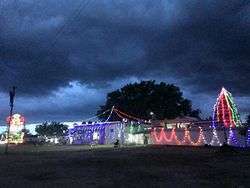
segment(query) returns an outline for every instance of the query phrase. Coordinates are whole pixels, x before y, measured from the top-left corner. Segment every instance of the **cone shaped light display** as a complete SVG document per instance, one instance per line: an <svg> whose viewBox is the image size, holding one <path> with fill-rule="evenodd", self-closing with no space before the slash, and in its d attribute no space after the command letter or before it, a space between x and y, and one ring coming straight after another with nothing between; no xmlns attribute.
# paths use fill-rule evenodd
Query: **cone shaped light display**
<svg viewBox="0 0 250 188"><path fill-rule="evenodd" d="M241 126L241 123L237 108L233 100L233 98L230 92L229 92L223 87L218 97L215 106L214 104L213 121L213 127L219 126L223 126L227 128L232 128Z"/></svg>

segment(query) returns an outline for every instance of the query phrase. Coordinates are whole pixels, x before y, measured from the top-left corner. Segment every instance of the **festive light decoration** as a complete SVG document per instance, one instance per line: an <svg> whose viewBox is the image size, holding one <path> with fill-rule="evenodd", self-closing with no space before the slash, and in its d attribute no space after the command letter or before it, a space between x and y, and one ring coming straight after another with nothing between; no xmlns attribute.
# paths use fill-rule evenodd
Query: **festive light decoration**
<svg viewBox="0 0 250 188"><path fill-rule="evenodd" d="M170 143L180 145L186 145L186 144L194 146L202 145L205 141L204 134L203 136L203 131L201 127L199 127L200 131L199 132L199 136L196 142L192 140L190 133L190 132L186 127L184 131L184 136L182 140L181 140L177 137L176 130L177 129L173 128L169 137L169 139L166 135L164 128L161 128L160 134L155 127L151 133L152 136L156 143L159 144ZM158 136L159 135L161 136Z"/></svg>
<svg viewBox="0 0 250 188"><path fill-rule="evenodd" d="M153 132L151 132L153 136L157 143L161 143L165 142L169 143L167 142L172 142L175 135L175 129L172 129L170 137L168 139L164 131L164 128L161 128L160 135L160 137L157 136L157 130L155 127Z"/></svg>
<svg viewBox="0 0 250 188"><path fill-rule="evenodd" d="M209 143L206 138L205 135L204 130L200 127L199 126L200 130L201 135L202 133L202 138L201 139L203 140L204 144L208 145L207 144Z"/></svg>
<svg viewBox="0 0 250 188"><path fill-rule="evenodd" d="M69 129L69 136L68 134L69 139L72 144L90 144L95 143L102 144L113 143L116 139L120 139L122 142L124 135L124 125L120 122L98 122L100 123L75 125L73 128Z"/></svg>
<svg viewBox="0 0 250 188"><path fill-rule="evenodd" d="M210 143L210 145L215 146L222 146L222 144L219 139L218 136L216 128L213 128L212 135L213 133L212 139Z"/></svg>
<svg viewBox="0 0 250 188"><path fill-rule="evenodd" d="M230 128L229 132L228 143L230 145L237 147L248 147L248 136L249 138L248 134L249 128L247 131L247 135L242 137L243 136L241 136L238 134L236 133L238 132L236 127L235 129Z"/></svg>
<svg viewBox="0 0 250 188"><path fill-rule="evenodd" d="M165 144L182 145L201 146L199 145L209 144L213 146L221 146L224 144L220 140L216 129L212 129L212 139L206 138L210 140L211 141L206 140L203 130L200 126L199 129L199 135L196 142L191 136L191 131L186 128L184 130L184 135L182 138L178 138L177 134L176 133L177 131L174 127L170 133L170 134L165 131L163 127L160 130L156 128L152 129L151 134L150 134L152 139L155 144ZM229 145L231 145L239 147L243 147L245 146L241 145L237 137L236 138L236 133L234 129L230 129L229 132L229 136L227 141ZM250 143L250 128L248 131L248 137L247 142L249 146ZM169 136L166 135L168 134Z"/></svg>
<svg viewBox="0 0 250 188"><path fill-rule="evenodd" d="M182 141L178 140L177 136L176 135L177 144L179 145L184 144L182 145L186 144L194 146L202 145L203 144L205 139L204 138L203 131L201 127L199 127L199 134L198 138L196 142L192 140L190 131L186 128L185 127L184 137Z"/></svg>
<svg viewBox="0 0 250 188"><path fill-rule="evenodd" d="M106 122L108 122L112 115L113 114L114 106L113 106L110 113L108 117L105 121Z"/></svg>
<svg viewBox="0 0 250 188"><path fill-rule="evenodd" d="M130 134L136 134L143 133L147 130L146 129L145 125L141 124L138 124L134 123L136 124L129 123L131 124L126 125L126 132Z"/></svg>
<svg viewBox="0 0 250 188"><path fill-rule="evenodd" d="M222 125L227 128L231 128L237 127L241 126L241 122L235 103L233 102L233 98L231 94L223 87L220 93L214 106L213 118L212 123L212 139L208 141L205 137L204 133L201 127L200 128L199 136L196 142L192 140L190 131L185 127L183 139L179 139L176 133L176 129L172 129L169 138L163 128L159 131L155 129L151 132L151 136L155 141L156 143L161 144L165 143L169 144L169 143L173 144L182 145L191 145L195 146L196 145L209 144L215 146L221 146L222 144L219 138L216 127L218 127L218 125ZM129 115L114 108L114 112L121 118L132 119L139 121L146 121L131 115ZM228 143L231 145L238 146L239 144L234 131L231 129L229 131ZM136 128L134 127L130 127L130 133L136 133ZM249 143L250 141L250 135L249 137Z"/></svg>
<svg viewBox="0 0 250 188"><path fill-rule="evenodd" d="M163 137L166 142L172 142L175 135L175 129L172 129L171 133L169 138L168 139L165 133L164 134L164 129L161 130L163 135L165 136Z"/></svg>
<svg viewBox="0 0 250 188"><path fill-rule="evenodd" d="M84 120L84 122L87 122L93 119L96 119L101 116L105 114L110 111L111 111L112 114L112 108L111 110L109 109L107 110L106 110L103 112L97 115ZM109 120L104 121L106 122ZM108 119L109 119L109 118L108 117Z"/></svg>
<svg viewBox="0 0 250 188"><path fill-rule="evenodd" d="M189 138L187 138L188 140L191 144L191 145L195 146L202 145L205 141L205 140L202 128L200 126L199 129L199 136L197 141L195 142L191 140L191 138L190 131L187 132L189 133L187 137Z"/></svg>
<svg viewBox="0 0 250 188"><path fill-rule="evenodd" d="M10 132L9 139L9 143L13 143L17 144L19 143L23 143L24 132L23 134L22 130L24 129L25 120L24 117L19 114L15 114L11 116L13 117L8 116L6 119L6 122L9 127L10 125Z"/></svg>
<svg viewBox="0 0 250 188"><path fill-rule="evenodd" d="M230 128L229 131L229 136L227 141L228 145L236 146L240 146L240 145L237 139L236 140L236 136L235 133L232 128Z"/></svg>
<svg viewBox="0 0 250 188"><path fill-rule="evenodd" d="M135 133L135 129L134 131L135 127L133 125L129 125L131 126L128 126L128 131L127 132L131 134L134 134Z"/></svg>
<svg viewBox="0 0 250 188"><path fill-rule="evenodd" d="M197 139L192 138L192 134L198 131L192 131L187 128L184 129L184 136L177 135L177 131L183 133L183 128L182 130L174 128L170 131L165 130L165 128L153 128L150 132L151 140L156 144L188 145L194 146L198 146L206 144L209 144L213 146L221 146L222 144L221 140L223 136L221 130L217 128L218 125L222 125L226 128L230 128L229 131L229 136L227 141L229 145L239 146L239 142L233 127L241 126L239 116L235 105L232 98L231 94L223 88L214 106L214 110L212 124L212 129L205 130L207 131L205 132L212 131L212 137L204 134L202 127L199 127L199 131ZM128 114L117 109L113 107L109 116L107 120L109 120L113 112L124 121L122 122L97 122L90 124L75 125L70 134L70 143L78 144L87 143L91 143L95 140L98 140L98 143L101 144L114 143L110 141L116 141L114 139L125 140L129 143L143 143L145 136L145 132L147 129L147 125L148 121ZM250 145L250 130L248 130L248 139L247 141ZM220 138L219 140L218 131L220 131ZM199 122L199 126L204 121ZM134 122L130 120L136 120Z"/></svg>
<svg viewBox="0 0 250 188"><path fill-rule="evenodd" d="M227 128L233 127L237 127L241 126L241 123L239 115L235 104L233 100L233 98L230 92L229 92L223 87L218 97L215 106L214 104L213 121L213 128L217 126L218 125L222 125Z"/></svg>
<svg viewBox="0 0 250 188"><path fill-rule="evenodd" d="M179 140L175 131L174 138L175 140L177 145L184 145L185 144L187 140L186 140L188 135L187 135L188 133L185 128L184 135L184 136L182 140Z"/></svg>
<svg viewBox="0 0 250 188"><path fill-rule="evenodd" d="M135 144L144 144L144 134L128 134L126 140L126 142L130 144L130 143Z"/></svg>
<svg viewBox="0 0 250 188"><path fill-rule="evenodd" d="M115 108L113 108L113 111L121 118L125 118L133 120L137 120L139 122L147 122L147 120L143 119L130 115Z"/></svg>
<svg viewBox="0 0 250 188"><path fill-rule="evenodd" d="M24 117L19 114L14 114L11 118L9 115L6 119L7 124L10 125L10 133L15 133L21 131L24 127L25 120Z"/></svg>
<svg viewBox="0 0 250 188"><path fill-rule="evenodd" d="M119 110L114 107L111 108L113 109L103 112L101 115L107 112L110 111L110 113L108 117L105 122L99 123L101 122L96 122L92 124L73 125L75 126L69 130L69 142L73 144L89 144L95 141L96 140L99 144L112 143L117 139L118 139L123 142L124 142L125 138L125 125L127 133L126 136L131 138L127 140L133 141L137 141L143 142L143 137L145 130L145 126L140 123L138 125L138 122L143 122L147 121L128 114ZM136 120L137 123L133 123L129 126L127 126L128 121L120 122L108 122L108 121L111 117L112 113L116 113L117 116L121 118L121 120L128 119ZM96 117L100 116L100 115L96 116Z"/></svg>
<svg viewBox="0 0 250 188"><path fill-rule="evenodd" d="M191 130L185 128L183 137L177 136L177 130L178 129L174 128L170 132L166 130L163 128L155 128L151 129L150 133L151 139L152 140L154 144L162 144L181 145L200 146L206 144L208 144L214 146L222 146L225 138L223 130L220 130L220 137L219 137L217 129L210 129L206 131L212 131L212 138L208 136L206 138L203 130L200 126L199 129L199 134L197 140L191 137ZM236 129L230 128L228 133L227 144L237 147L246 147L240 142L239 138L240 139L237 135ZM247 144L249 147L250 143L250 129L248 129ZM192 131L193 133L197 131Z"/></svg>
<svg viewBox="0 0 250 188"><path fill-rule="evenodd" d="M250 145L250 128L248 128L247 133L247 141L246 141L248 148Z"/></svg>

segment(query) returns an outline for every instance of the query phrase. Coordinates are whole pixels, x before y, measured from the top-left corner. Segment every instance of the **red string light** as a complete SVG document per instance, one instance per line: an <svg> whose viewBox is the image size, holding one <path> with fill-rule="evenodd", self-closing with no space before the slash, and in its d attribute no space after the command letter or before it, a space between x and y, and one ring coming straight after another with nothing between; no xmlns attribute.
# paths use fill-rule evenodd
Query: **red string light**
<svg viewBox="0 0 250 188"><path fill-rule="evenodd" d="M133 119L139 121L146 121L146 120L133 116L119 110L115 108L114 107L114 112L116 112L116 114L120 117L123 115L122 119L123 118L128 118Z"/></svg>
<svg viewBox="0 0 250 188"><path fill-rule="evenodd" d="M205 143L205 139L202 128L198 128L200 129L199 136L196 142L191 139L190 131L186 128L185 127L185 132L182 140L179 140L176 133L176 129L174 128L172 129L171 134L169 138L168 139L164 130L164 128L162 128L159 134L161 135L158 137L157 129L155 127L151 133L151 135L154 141L158 144L171 143L179 145L191 144L190 145L194 146L203 145L201 144Z"/></svg>

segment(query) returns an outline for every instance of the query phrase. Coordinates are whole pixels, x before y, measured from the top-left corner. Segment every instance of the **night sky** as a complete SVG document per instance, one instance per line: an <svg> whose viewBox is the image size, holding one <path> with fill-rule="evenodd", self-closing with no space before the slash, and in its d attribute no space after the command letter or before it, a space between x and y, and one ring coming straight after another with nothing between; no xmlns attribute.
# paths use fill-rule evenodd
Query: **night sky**
<svg viewBox="0 0 250 188"><path fill-rule="evenodd" d="M8 86L17 85L17 92L15 111L24 115L29 123L50 120L64 121L69 120L81 120L95 115L98 106L103 104L107 93L128 83L143 80L152 79L169 83L173 83L180 87L186 97L192 100L194 108L201 108L203 118L211 115L213 105L222 86L229 90L233 95L243 120L245 115L250 113L250 1L233 0L160 0L98 0L94 1L86 0L0 0L0 118L3 123L8 113Z"/></svg>

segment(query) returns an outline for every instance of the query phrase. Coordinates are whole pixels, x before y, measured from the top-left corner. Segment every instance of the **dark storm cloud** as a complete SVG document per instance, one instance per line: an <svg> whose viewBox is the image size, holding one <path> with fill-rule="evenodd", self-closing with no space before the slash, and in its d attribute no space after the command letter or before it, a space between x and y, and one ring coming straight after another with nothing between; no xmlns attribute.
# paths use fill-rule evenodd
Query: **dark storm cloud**
<svg viewBox="0 0 250 188"><path fill-rule="evenodd" d="M173 70L172 75L181 78L183 82L189 84L199 91L212 91L216 90L223 85L231 89L238 94L249 94L249 77L247 73L250 69L249 59L250 39L249 31L250 27L249 12L249 1L223 1L208 1L210 3L190 1L182 7L184 14L183 19L176 27L172 28L173 31L169 37L164 37L165 33L156 40L154 45L151 44L152 49L149 57L154 67L153 60L157 61L159 66L166 65L167 70ZM163 42L158 43L162 38Z"/></svg>
<svg viewBox="0 0 250 188"><path fill-rule="evenodd" d="M236 96L247 96L238 102L245 114L249 109L246 102L250 93L250 66L249 62L250 46L250 10L249 1L204 1L184 1L180 0L158 1L139 0L135 1L114 1L46 0L2 0L0 6L0 90L6 92L10 85L18 85L18 96L23 95L24 97L17 100L16 108L27 116L28 120L64 119L88 117L95 113L97 106L102 104L106 93L114 88L108 84L114 82L123 83L132 78L141 79L173 80L181 86L184 91L188 91L187 97L191 99L196 107L202 109L206 115L210 115L213 104L221 86L225 86ZM76 89L75 85L70 85L75 81L83 84ZM25 98L26 95L39 97L34 99ZM7 106L6 96L1 100ZM4 117L8 114L6 113L1 112ZM84 87L87 83L89 88Z"/></svg>
<svg viewBox="0 0 250 188"><path fill-rule="evenodd" d="M21 93L32 95L46 94L60 87L67 86L70 81L76 80L94 87L105 86L110 81L116 78L124 79L132 76L143 77L150 75L167 75L179 80L197 90L210 92L223 85L228 86L235 92L249 94L250 66L249 62L250 36L250 28L249 1L131 1L68 1L64 0L56 1L30 1L26 0L18 1L11 0L2 2L1 7L0 47L1 75L0 86L3 90L14 84L18 86Z"/></svg>

